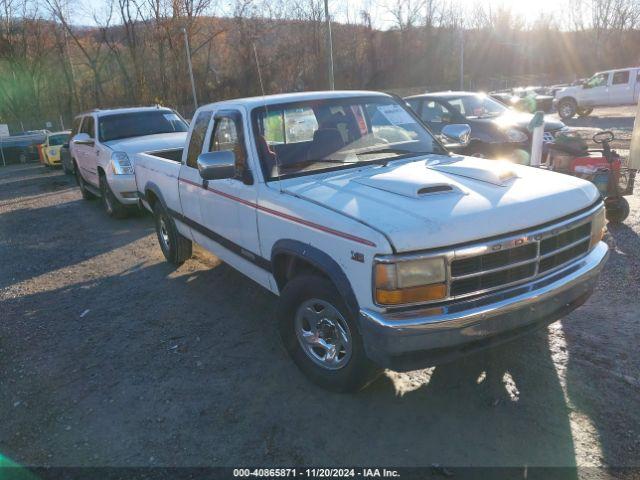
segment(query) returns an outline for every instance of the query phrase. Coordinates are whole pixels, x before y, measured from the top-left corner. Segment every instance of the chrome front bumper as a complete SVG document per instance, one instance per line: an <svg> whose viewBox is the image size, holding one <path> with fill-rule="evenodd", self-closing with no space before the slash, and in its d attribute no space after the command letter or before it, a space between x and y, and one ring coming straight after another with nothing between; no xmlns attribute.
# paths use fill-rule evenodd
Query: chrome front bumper
<svg viewBox="0 0 640 480"><path fill-rule="evenodd" d="M601 241L589 254L564 268L526 284L481 297L440 306L383 313L364 309L360 310L360 328L368 357L381 366L397 370L408 370L443 363L464 354L510 339L534 328L548 324L564 316L582 304L592 292L598 277L608 257L608 246Z"/></svg>

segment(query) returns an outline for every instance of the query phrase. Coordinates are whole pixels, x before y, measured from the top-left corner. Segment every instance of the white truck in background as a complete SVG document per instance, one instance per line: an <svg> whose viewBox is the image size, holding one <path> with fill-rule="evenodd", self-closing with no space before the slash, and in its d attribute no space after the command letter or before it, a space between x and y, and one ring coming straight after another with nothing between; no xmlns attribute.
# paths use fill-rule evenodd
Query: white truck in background
<svg viewBox="0 0 640 480"><path fill-rule="evenodd" d="M154 148L159 149L181 148L184 144L188 125L175 111L162 107L142 107L95 110L75 116L69 148L78 185L85 199L100 197L107 215L117 218L125 217L129 210L137 208L139 203L132 160L133 154Z"/></svg>
<svg viewBox="0 0 640 480"><path fill-rule="evenodd" d="M588 116L595 107L626 105L632 105L637 103L640 97L640 67L610 70L596 73L582 84L562 88L556 91L554 100L560 117L564 120L572 118L576 115L583 116Z"/></svg>
<svg viewBox="0 0 640 480"><path fill-rule="evenodd" d="M167 260L178 266L189 258L195 241L265 288L280 296L276 322L286 349L302 371L320 386L339 391L354 391L366 385L385 367L402 371L436 364L508 339L561 318L588 299L608 255L608 246L601 241L605 222L603 203L597 190L590 182L545 170L450 154L403 102L388 94L349 91L288 94L226 101L202 106L195 113L184 151L168 150L135 154L137 193L154 216L159 244ZM468 142L468 125L447 125L440 134L454 146Z"/></svg>

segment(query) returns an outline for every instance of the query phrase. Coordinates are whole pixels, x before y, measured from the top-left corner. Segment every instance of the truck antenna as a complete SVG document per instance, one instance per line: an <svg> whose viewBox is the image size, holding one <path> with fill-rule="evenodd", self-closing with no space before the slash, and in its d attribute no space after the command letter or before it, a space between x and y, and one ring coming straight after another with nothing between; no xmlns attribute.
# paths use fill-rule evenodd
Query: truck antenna
<svg viewBox="0 0 640 480"><path fill-rule="evenodd" d="M262 95L264 105L265 117L265 121L269 115L265 92L262 78L261 69L258 56L256 45L252 41L252 45L254 53L258 75L260 87ZM279 156L277 152L274 152L275 158L274 156L278 178L278 187L281 194L282 190L280 176L280 171ZM264 130L262 133L266 143L266 138ZM264 122L262 127L264 128Z"/></svg>

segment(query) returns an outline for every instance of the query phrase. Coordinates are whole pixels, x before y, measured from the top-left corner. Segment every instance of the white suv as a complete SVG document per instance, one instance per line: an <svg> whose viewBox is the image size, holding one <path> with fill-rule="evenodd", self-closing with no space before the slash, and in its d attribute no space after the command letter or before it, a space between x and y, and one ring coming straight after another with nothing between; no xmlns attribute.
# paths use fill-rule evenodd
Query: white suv
<svg viewBox="0 0 640 480"><path fill-rule="evenodd" d="M107 212L112 217L123 218L131 207L137 207L139 201L137 191L132 160L133 154L153 148L157 150L168 150L182 147L185 141L188 128L187 123L173 110L161 107L139 107L89 111L75 117L70 147L70 152L75 169L78 184L85 199L100 197Z"/></svg>

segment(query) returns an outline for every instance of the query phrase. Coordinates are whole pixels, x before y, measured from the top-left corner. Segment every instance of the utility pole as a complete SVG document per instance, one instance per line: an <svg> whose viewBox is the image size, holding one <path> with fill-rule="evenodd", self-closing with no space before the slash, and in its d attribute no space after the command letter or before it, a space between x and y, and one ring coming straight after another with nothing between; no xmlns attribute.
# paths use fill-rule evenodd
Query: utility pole
<svg viewBox="0 0 640 480"><path fill-rule="evenodd" d="M460 33L460 90L464 92L464 30L461 26Z"/></svg>
<svg viewBox="0 0 640 480"><path fill-rule="evenodd" d="M329 84L330 90L335 90L334 73L333 48L332 38L331 25L329 11L328 0L324 0L325 16L327 32L327 39L328 63Z"/></svg>
<svg viewBox="0 0 640 480"><path fill-rule="evenodd" d="M192 67L191 54L190 49L187 32L186 28L183 27L182 29L184 36L186 52L190 77L194 106L194 114L198 107L196 91Z"/></svg>

